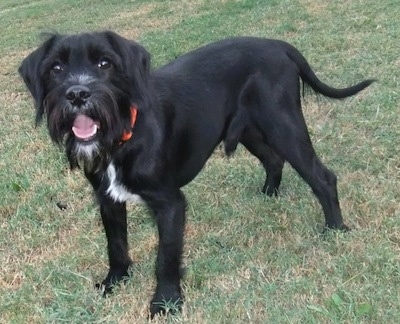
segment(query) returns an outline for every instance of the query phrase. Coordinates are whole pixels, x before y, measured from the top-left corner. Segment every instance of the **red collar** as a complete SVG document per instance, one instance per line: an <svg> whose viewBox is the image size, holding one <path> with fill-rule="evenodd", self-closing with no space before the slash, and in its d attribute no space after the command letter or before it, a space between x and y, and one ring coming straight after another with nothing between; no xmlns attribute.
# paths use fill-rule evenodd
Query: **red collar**
<svg viewBox="0 0 400 324"><path fill-rule="evenodd" d="M136 122L137 114L137 107L136 105L132 105L130 108L131 114L131 130L129 131L124 131L121 138L120 145L132 138L132 134L133 136L132 129L133 129Z"/></svg>

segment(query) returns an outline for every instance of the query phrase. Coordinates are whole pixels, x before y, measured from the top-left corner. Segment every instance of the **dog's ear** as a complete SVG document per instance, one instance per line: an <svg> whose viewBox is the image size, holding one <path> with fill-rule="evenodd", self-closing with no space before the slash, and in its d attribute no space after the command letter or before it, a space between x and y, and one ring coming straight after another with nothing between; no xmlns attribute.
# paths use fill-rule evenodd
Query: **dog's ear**
<svg viewBox="0 0 400 324"><path fill-rule="evenodd" d="M129 79L132 84L133 96L133 100L141 101L145 99L143 96L147 91L147 83L150 71L150 55L144 47L133 41L125 38L111 31L106 31L104 34L108 41L116 52L120 55L124 65L124 70Z"/></svg>
<svg viewBox="0 0 400 324"><path fill-rule="evenodd" d="M53 34L48 36L48 38L40 47L31 53L22 61L21 65L18 70L19 73L22 78L35 101L36 113L36 125L41 121L44 111L44 103L45 91L43 81L41 75L41 68L42 64L46 57L50 49L54 44L56 39L60 35Z"/></svg>

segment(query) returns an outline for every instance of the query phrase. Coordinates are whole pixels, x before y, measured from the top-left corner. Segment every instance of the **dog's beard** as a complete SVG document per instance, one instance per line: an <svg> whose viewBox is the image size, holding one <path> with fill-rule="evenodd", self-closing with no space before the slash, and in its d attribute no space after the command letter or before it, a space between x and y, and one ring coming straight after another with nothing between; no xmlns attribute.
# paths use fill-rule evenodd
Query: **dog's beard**
<svg viewBox="0 0 400 324"><path fill-rule="evenodd" d="M98 158L102 158L111 152L112 148L118 143L124 130L129 128L129 102L115 87L114 89L109 85L99 83L90 85L91 95L89 99L83 104L79 106L73 105L65 99L65 87L58 87L49 92L45 100L45 107L47 118L47 124L50 136L55 143L62 145L66 147L66 153L72 167L79 166L81 161L85 164L92 163Z"/></svg>

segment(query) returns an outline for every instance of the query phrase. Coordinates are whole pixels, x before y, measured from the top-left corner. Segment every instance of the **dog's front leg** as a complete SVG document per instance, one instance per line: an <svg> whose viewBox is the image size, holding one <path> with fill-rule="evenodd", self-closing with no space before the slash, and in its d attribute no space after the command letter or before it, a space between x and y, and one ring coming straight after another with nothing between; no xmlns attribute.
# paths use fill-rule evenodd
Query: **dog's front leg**
<svg viewBox="0 0 400 324"><path fill-rule="evenodd" d="M103 196L100 201L100 208L102 220L106 234L108 247L109 266L110 266L108 275L103 281L100 288L104 288L104 294L112 292L113 286L129 277L129 268L132 262L128 254L127 229L127 217L126 204L117 202Z"/></svg>
<svg viewBox="0 0 400 324"><path fill-rule="evenodd" d="M157 286L150 307L151 316L152 318L159 313L163 314L167 312L173 313L180 310L183 302L180 284L181 276L180 270L183 246L183 241L185 217L185 198L180 190L176 190L176 193L169 192L166 197L158 197L148 204L153 211L157 222L159 238L159 244L156 265L156 272Z"/></svg>

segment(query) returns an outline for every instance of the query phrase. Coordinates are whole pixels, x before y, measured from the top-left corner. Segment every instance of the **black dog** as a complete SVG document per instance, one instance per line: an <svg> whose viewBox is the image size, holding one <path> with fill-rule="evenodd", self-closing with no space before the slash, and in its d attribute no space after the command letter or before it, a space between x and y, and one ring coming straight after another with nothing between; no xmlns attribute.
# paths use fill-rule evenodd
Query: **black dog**
<svg viewBox="0 0 400 324"><path fill-rule="evenodd" d="M326 228L346 230L340 211L336 186L336 176L323 165L314 152L301 109L300 79L317 92L332 98L344 98L355 94L371 84L371 79L348 88L334 89L321 82L316 76L303 56L292 46L282 41L253 38L233 38L209 45L182 56L158 70L150 72L150 56L143 47L112 32L78 34L71 36L53 35L23 61L19 71L35 100L37 110L36 123L46 114L49 133L54 142L64 145L71 167L82 167L97 196L108 242L109 272L102 284L109 293L113 285L128 276L128 270L132 262L128 254L126 201L143 200L153 213L158 226L159 243L156 267L157 286L150 306L152 316L163 311L162 301L172 301L179 307L182 302L180 271L185 217L185 199L180 189L197 175L217 145L223 140L227 154L232 153L239 142L261 161L268 174L263 189L270 196L278 193L284 161L288 161L310 186L324 209Z"/></svg>

